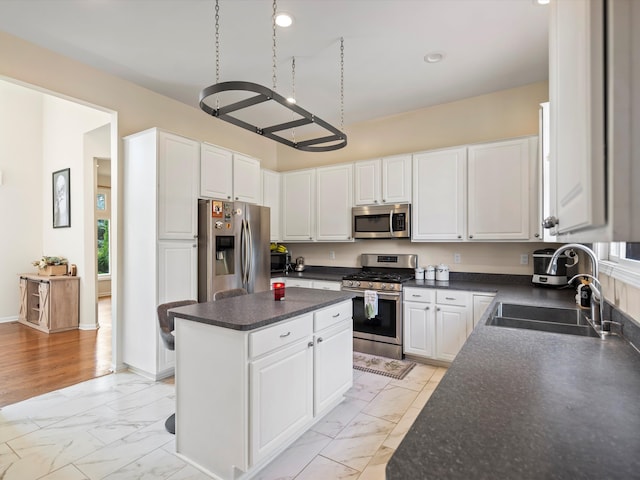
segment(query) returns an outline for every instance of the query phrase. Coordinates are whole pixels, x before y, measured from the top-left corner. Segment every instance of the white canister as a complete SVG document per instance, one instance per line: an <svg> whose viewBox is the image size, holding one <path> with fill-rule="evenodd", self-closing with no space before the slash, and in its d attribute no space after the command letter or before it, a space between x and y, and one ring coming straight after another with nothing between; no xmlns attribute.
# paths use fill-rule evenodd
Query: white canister
<svg viewBox="0 0 640 480"><path fill-rule="evenodd" d="M418 280L424 280L424 269L421 267L417 267L415 270L415 279Z"/></svg>
<svg viewBox="0 0 640 480"><path fill-rule="evenodd" d="M425 269L425 280L435 280L436 276L436 267L433 265L428 265Z"/></svg>
<svg viewBox="0 0 640 480"><path fill-rule="evenodd" d="M436 281L449 281L449 269L448 265L441 264L437 266L436 271Z"/></svg>

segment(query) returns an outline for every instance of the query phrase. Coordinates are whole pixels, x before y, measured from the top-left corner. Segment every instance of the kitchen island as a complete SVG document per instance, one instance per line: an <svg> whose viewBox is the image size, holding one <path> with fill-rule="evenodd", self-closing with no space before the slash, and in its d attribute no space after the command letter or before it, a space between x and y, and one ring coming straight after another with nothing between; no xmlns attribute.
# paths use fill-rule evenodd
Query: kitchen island
<svg viewBox="0 0 640 480"><path fill-rule="evenodd" d="M495 300L481 319L446 374L387 465L387 480L430 478L447 479L588 479L617 479L640 478L640 416L637 411L640 394L640 353L627 341L619 337L595 338L485 325L498 301L543 306L575 307L573 292L516 285L485 285L485 289L497 292ZM441 288L480 289L472 282L451 282ZM414 282L413 286L433 287L425 282Z"/></svg>
<svg viewBox="0 0 640 480"><path fill-rule="evenodd" d="M263 292L177 308L170 312L175 319L176 351L176 453L214 478L229 480L251 477L342 401L344 393L352 386L352 293L287 287L284 301L274 301L273 292Z"/></svg>

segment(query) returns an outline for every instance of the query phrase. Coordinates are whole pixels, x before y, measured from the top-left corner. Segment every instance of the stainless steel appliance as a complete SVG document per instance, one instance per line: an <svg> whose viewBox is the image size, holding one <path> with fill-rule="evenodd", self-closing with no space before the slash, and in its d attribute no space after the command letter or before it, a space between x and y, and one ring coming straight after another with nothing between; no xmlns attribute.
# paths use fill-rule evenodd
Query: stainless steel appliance
<svg viewBox="0 0 640 480"><path fill-rule="evenodd" d="M265 291L270 289L270 258L269 254L270 240L270 208L238 202L227 202L212 200L198 200L198 298L199 302L212 301L215 291L243 287L250 293Z"/></svg>
<svg viewBox="0 0 640 480"><path fill-rule="evenodd" d="M353 347L355 351L380 355L391 358L401 359L403 355L402 341L403 335L402 300L403 302L402 283L414 277L414 270L418 264L417 255L411 254L361 254L362 271L343 277L342 290L354 292L356 296L353 300ZM378 313L372 318L368 318L365 301L365 295L366 291L374 291L377 295Z"/></svg>
<svg viewBox="0 0 640 480"><path fill-rule="evenodd" d="M533 251L533 260L534 274L532 278L532 283L540 285L558 286L566 286L568 280L567 269L577 264L578 258L574 251L566 252L569 254L562 253L559 257L557 265L557 273L552 275L547 273L547 268L555 250L550 248ZM573 259L571 264L567 264L570 257Z"/></svg>
<svg viewBox="0 0 640 480"><path fill-rule="evenodd" d="M410 223L410 204L394 204L392 205L384 205L352 207L352 238L361 239L400 238L409 238L411 234Z"/></svg>
<svg viewBox="0 0 640 480"><path fill-rule="evenodd" d="M289 270L291 263L291 254L288 252L270 252L270 269L271 273L285 273Z"/></svg>

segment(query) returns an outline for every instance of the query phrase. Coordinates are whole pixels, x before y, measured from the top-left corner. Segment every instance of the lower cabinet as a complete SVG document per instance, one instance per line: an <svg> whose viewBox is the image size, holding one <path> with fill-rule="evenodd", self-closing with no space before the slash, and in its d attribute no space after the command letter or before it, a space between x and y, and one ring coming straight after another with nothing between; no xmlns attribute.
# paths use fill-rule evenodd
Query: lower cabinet
<svg viewBox="0 0 640 480"><path fill-rule="evenodd" d="M473 327L475 327L480 319L494 299L495 294L483 293L473 293Z"/></svg>
<svg viewBox="0 0 640 480"><path fill-rule="evenodd" d="M18 321L23 324L47 333L50 333L78 328L79 320L79 298L80 278L73 276L42 276L34 274L22 274L19 279L20 299Z"/></svg>
<svg viewBox="0 0 640 480"><path fill-rule="evenodd" d="M452 362L473 329L471 313L469 307L470 299L469 292L460 291L417 288L405 288L404 293L404 353L420 357L447 362Z"/></svg>
<svg viewBox="0 0 640 480"><path fill-rule="evenodd" d="M239 331L176 318L176 426L176 451L216 477L225 479L250 477L307 430L342 400L344 394L352 385L352 302L349 300L256 330Z"/></svg>
<svg viewBox="0 0 640 480"><path fill-rule="evenodd" d="M308 279L284 277L271 278L271 282L284 282L286 286L291 287L311 288L318 289L340 291L342 286L342 283L338 281L314 280Z"/></svg>

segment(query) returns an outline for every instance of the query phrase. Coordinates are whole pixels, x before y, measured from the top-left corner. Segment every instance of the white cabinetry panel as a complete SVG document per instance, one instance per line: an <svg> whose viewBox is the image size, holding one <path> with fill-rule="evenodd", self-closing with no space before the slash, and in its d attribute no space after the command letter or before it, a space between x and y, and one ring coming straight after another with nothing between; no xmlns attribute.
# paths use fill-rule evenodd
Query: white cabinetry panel
<svg viewBox="0 0 640 480"><path fill-rule="evenodd" d="M337 166L320 168L316 169L317 200L316 215L317 222L316 229L316 240L323 241L342 241L351 239L352 227L352 218L353 194L352 190L353 180L352 175L353 167L351 163Z"/></svg>

